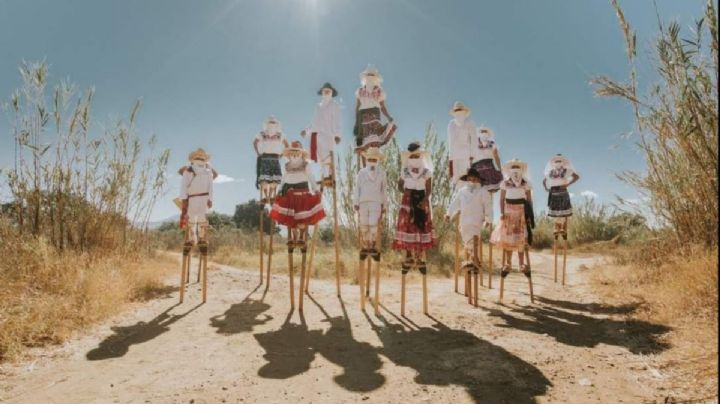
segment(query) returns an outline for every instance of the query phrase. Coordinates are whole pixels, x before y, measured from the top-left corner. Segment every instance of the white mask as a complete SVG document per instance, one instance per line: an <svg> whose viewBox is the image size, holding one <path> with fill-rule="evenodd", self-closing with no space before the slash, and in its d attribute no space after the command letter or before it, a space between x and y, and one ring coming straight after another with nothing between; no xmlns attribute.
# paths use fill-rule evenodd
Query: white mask
<svg viewBox="0 0 720 404"><path fill-rule="evenodd" d="M372 169L375 169L377 166L378 162L376 161L368 161L366 165Z"/></svg>
<svg viewBox="0 0 720 404"><path fill-rule="evenodd" d="M554 162L554 168L557 169L561 169L563 167L563 163L559 161L558 162Z"/></svg>
<svg viewBox="0 0 720 404"><path fill-rule="evenodd" d="M268 123L267 125L267 129L270 133L274 133L277 132L278 128L278 127L277 123Z"/></svg>
<svg viewBox="0 0 720 404"><path fill-rule="evenodd" d="M465 111L457 111L459 112L454 112L453 115L456 121L461 124L464 123L464 122L467 117L467 112Z"/></svg>
<svg viewBox="0 0 720 404"><path fill-rule="evenodd" d="M511 179L517 183L519 183L522 179L522 171L519 169L512 169L510 172Z"/></svg>
<svg viewBox="0 0 720 404"><path fill-rule="evenodd" d="M332 95L330 94L322 94L321 97L321 102L324 104L326 104L330 102L332 98Z"/></svg>
<svg viewBox="0 0 720 404"><path fill-rule="evenodd" d="M364 85L371 88L377 85L378 81L376 77L370 76L368 76L364 78Z"/></svg>
<svg viewBox="0 0 720 404"><path fill-rule="evenodd" d="M420 168L423 166L423 162L422 159L418 158L416 159L408 159L408 167L413 168Z"/></svg>
<svg viewBox="0 0 720 404"><path fill-rule="evenodd" d="M297 155L292 155L294 156L290 156L289 160L293 163L297 163L295 164L302 162L302 157Z"/></svg>
<svg viewBox="0 0 720 404"><path fill-rule="evenodd" d="M206 162L202 160L193 160L192 163L192 165L200 168L204 168L206 166Z"/></svg>

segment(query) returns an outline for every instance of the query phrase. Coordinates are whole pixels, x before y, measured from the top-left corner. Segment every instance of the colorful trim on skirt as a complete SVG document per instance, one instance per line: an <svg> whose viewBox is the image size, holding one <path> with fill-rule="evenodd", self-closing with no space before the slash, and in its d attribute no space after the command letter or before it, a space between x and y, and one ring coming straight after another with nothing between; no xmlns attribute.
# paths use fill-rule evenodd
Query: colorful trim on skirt
<svg viewBox="0 0 720 404"><path fill-rule="evenodd" d="M391 248L398 250L405 250L420 251L433 248L437 243L437 239L433 231L431 215L426 215L422 226L419 226L413 216L412 198L410 190L405 190L403 194L401 205L399 211L395 235ZM425 201L418 206L429 211L430 209L429 202Z"/></svg>
<svg viewBox="0 0 720 404"><path fill-rule="evenodd" d="M496 168L492 159L484 159L473 163L472 167L480 173L481 183L486 186L489 191L494 191L499 190L503 177L502 173Z"/></svg>
<svg viewBox="0 0 720 404"><path fill-rule="evenodd" d="M383 125L381 118L381 113L380 108L376 108L361 109L357 114L354 132L356 141L357 151L363 151L370 147L379 147L385 145L393 136L397 128L393 121Z"/></svg>
<svg viewBox="0 0 720 404"><path fill-rule="evenodd" d="M572 216L572 207L569 193L566 187L552 187L549 192L548 197L548 216L553 217L567 217Z"/></svg>
<svg viewBox="0 0 720 404"><path fill-rule="evenodd" d="M260 189L258 185L262 182L271 183L280 183L282 180L282 174L279 156L272 154L262 154L257 157L256 164L256 188Z"/></svg>
<svg viewBox="0 0 720 404"><path fill-rule="evenodd" d="M321 193L312 194L306 189L288 189L286 192L276 198L270 213L270 218L281 224L291 227L296 227L301 224L310 225L316 224L326 216L321 199Z"/></svg>
<svg viewBox="0 0 720 404"><path fill-rule="evenodd" d="M494 245L504 250L513 250L522 251L527 243L527 232L525 214L525 204L511 204L505 203L505 218L501 219L499 224L492 232L490 240Z"/></svg>

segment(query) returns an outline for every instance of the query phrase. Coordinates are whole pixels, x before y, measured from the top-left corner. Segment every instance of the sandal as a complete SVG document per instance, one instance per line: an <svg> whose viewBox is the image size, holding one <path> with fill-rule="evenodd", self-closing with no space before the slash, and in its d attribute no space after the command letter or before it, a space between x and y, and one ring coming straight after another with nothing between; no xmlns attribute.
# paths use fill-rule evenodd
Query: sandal
<svg viewBox="0 0 720 404"><path fill-rule="evenodd" d="M401 267L405 270L407 270L411 268L414 264L414 259L410 257L408 257L402 262Z"/></svg>
<svg viewBox="0 0 720 404"><path fill-rule="evenodd" d="M531 271L529 265L525 264L524 263L521 267L521 271L526 277L530 278L531 276Z"/></svg>
<svg viewBox="0 0 720 404"><path fill-rule="evenodd" d="M501 274L500 274L502 278L505 278L510 272L510 267L506 265L502 267Z"/></svg>

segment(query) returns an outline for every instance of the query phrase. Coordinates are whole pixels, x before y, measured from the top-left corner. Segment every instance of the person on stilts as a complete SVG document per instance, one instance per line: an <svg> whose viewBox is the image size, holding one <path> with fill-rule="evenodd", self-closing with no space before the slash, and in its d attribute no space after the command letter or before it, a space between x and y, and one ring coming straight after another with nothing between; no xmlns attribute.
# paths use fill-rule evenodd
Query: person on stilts
<svg viewBox="0 0 720 404"><path fill-rule="evenodd" d="M484 187L491 193L497 192L503 179L502 171L500 171L501 163L499 152L499 148L495 141L493 132L490 128L484 127L477 128L477 140L472 159L472 166L479 174Z"/></svg>
<svg viewBox="0 0 720 404"><path fill-rule="evenodd" d="M557 282L558 274L558 238L563 237L563 256L562 285L565 285L567 250L568 244L567 240L568 236L567 232L569 219L573 212L568 188L580 179L569 159L561 154L558 154L550 159L545 168L544 172L543 187L548 193L548 216L554 219L554 243L553 247L554 255L554 281Z"/></svg>
<svg viewBox="0 0 720 404"><path fill-rule="evenodd" d="M413 142L408 145L407 151L401 152L401 170L399 182L399 187L402 193L402 197L397 220L395 237L392 245L393 249L406 251L406 257L402 265L401 312L404 316L405 296L405 283L406 275L410 269L415 268L422 274L423 290L423 313L428 313L426 276L427 272L426 251L434 247L437 241L433 231L431 206L430 201L432 190L432 165L429 152L423 150L418 142Z"/></svg>
<svg viewBox="0 0 720 404"><path fill-rule="evenodd" d="M464 184L455 194L448 208L445 220L448 221L459 212L459 228L463 243L466 260L462 267L466 270L465 279L465 288L469 303L478 304L478 275L482 278L483 265L482 260L482 231L489 228L493 220L493 205L492 196L482 181L480 173L471 167L459 180ZM472 277L474 282L470 282Z"/></svg>
<svg viewBox="0 0 720 404"><path fill-rule="evenodd" d="M368 65L366 69L360 74L361 87L356 90L356 108L355 106L356 119L353 131L356 142L356 151L359 153L370 147L381 147L387 143L393 136L397 128L393 118L388 112L386 106L386 94L384 90L381 86L383 79L378 70L373 65ZM387 119L387 123L382 123L381 114ZM360 165L365 166L364 162Z"/></svg>
<svg viewBox="0 0 720 404"><path fill-rule="evenodd" d="M447 130L449 157L449 171L452 182L456 189L462 184L459 185L460 177L466 174L472 163L477 145L476 125L469 117L472 110L459 101L456 101L449 112L453 119L449 122Z"/></svg>
<svg viewBox="0 0 720 404"><path fill-rule="evenodd" d="M491 235L491 242L503 249L503 264L501 274L500 299L502 300L504 289L504 280L510 272L512 267L512 252L517 251L520 271L528 278L531 300L534 301L529 253L529 246L532 242L532 230L534 226L534 215L532 205L532 187L527 174L527 163L517 159L513 159L503 164L503 173L505 178L500 187L500 222Z"/></svg>
<svg viewBox="0 0 720 404"><path fill-rule="evenodd" d="M372 260L376 261L375 293L374 306L376 314L378 314L380 257L381 235L380 231L387 202L387 185L385 172L380 163L386 159L377 147L370 147L361 154L367 165L359 171L356 177L353 199L354 208L358 213L360 250L359 255L359 269L358 274L361 293L361 307L364 311L365 296L369 296L370 281L372 265ZM363 272L367 261L367 278Z"/></svg>
<svg viewBox="0 0 720 404"><path fill-rule="evenodd" d="M189 279L190 255L192 248L196 245L200 253L198 281L202 277L202 298L203 304L207 299L207 270L208 248L207 231L208 227L207 214L213 203L213 180L217 174L209 165L210 155L200 148L190 153L189 157L190 165L183 170L180 189L179 202L181 207L180 228L185 230L183 249L183 257L180 286L180 303L184 301L185 286Z"/></svg>
<svg viewBox="0 0 720 404"><path fill-rule="evenodd" d="M256 164L256 188L260 190L261 194L261 204L267 203L272 204L277 192L277 186L282 180L282 173L280 161L281 154L288 146L288 142L284 134L281 129L281 124L279 120L273 116L269 116L264 123L263 130L256 134L253 144L257 157Z"/></svg>
<svg viewBox="0 0 720 404"><path fill-rule="evenodd" d="M316 93L320 96L320 101L316 107L311 126L301 131L302 138L310 137L310 159L320 165L321 190L332 188L333 220L333 227L335 255L336 284L338 296L340 296L340 253L338 227L336 176L336 161L335 146L341 142L341 118L340 105L335 99L339 92L329 83L325 83ZM308 275L306 279L305 291L308 292L309 280L313 267L314 247L310 253L310 258L308 268ZM312 237L314 242L317 234L315 229Z"/></svg>
<svg viewBox="0 0 720 404"><path fill-rule="evenodd" d="M302 260L300 269L299 312L303 311L304 292L306 272L306 258L308 234L308 226L317 225L325 216L320 193L310 166L309 153L303 149L302 144L298 141L293 141L290 146L282 154L288 159L280 188L280 194L276 197L269 217L278 223L286 226L288 230L288 258L291 308L295 308L294 295L294 278L293 255L295 248L300 248Z"/></svg>

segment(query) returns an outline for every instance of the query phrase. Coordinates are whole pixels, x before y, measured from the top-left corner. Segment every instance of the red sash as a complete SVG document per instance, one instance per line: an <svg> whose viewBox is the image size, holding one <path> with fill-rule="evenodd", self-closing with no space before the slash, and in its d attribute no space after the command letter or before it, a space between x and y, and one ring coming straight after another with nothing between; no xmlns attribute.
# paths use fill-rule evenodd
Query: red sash
<svg viewBox="0 0 720 404"><path fill-rule="evenodd" d="M311 133L310 146L310 157L312 161L318 162L317 149L317 132L313 132Z"/></svg>

